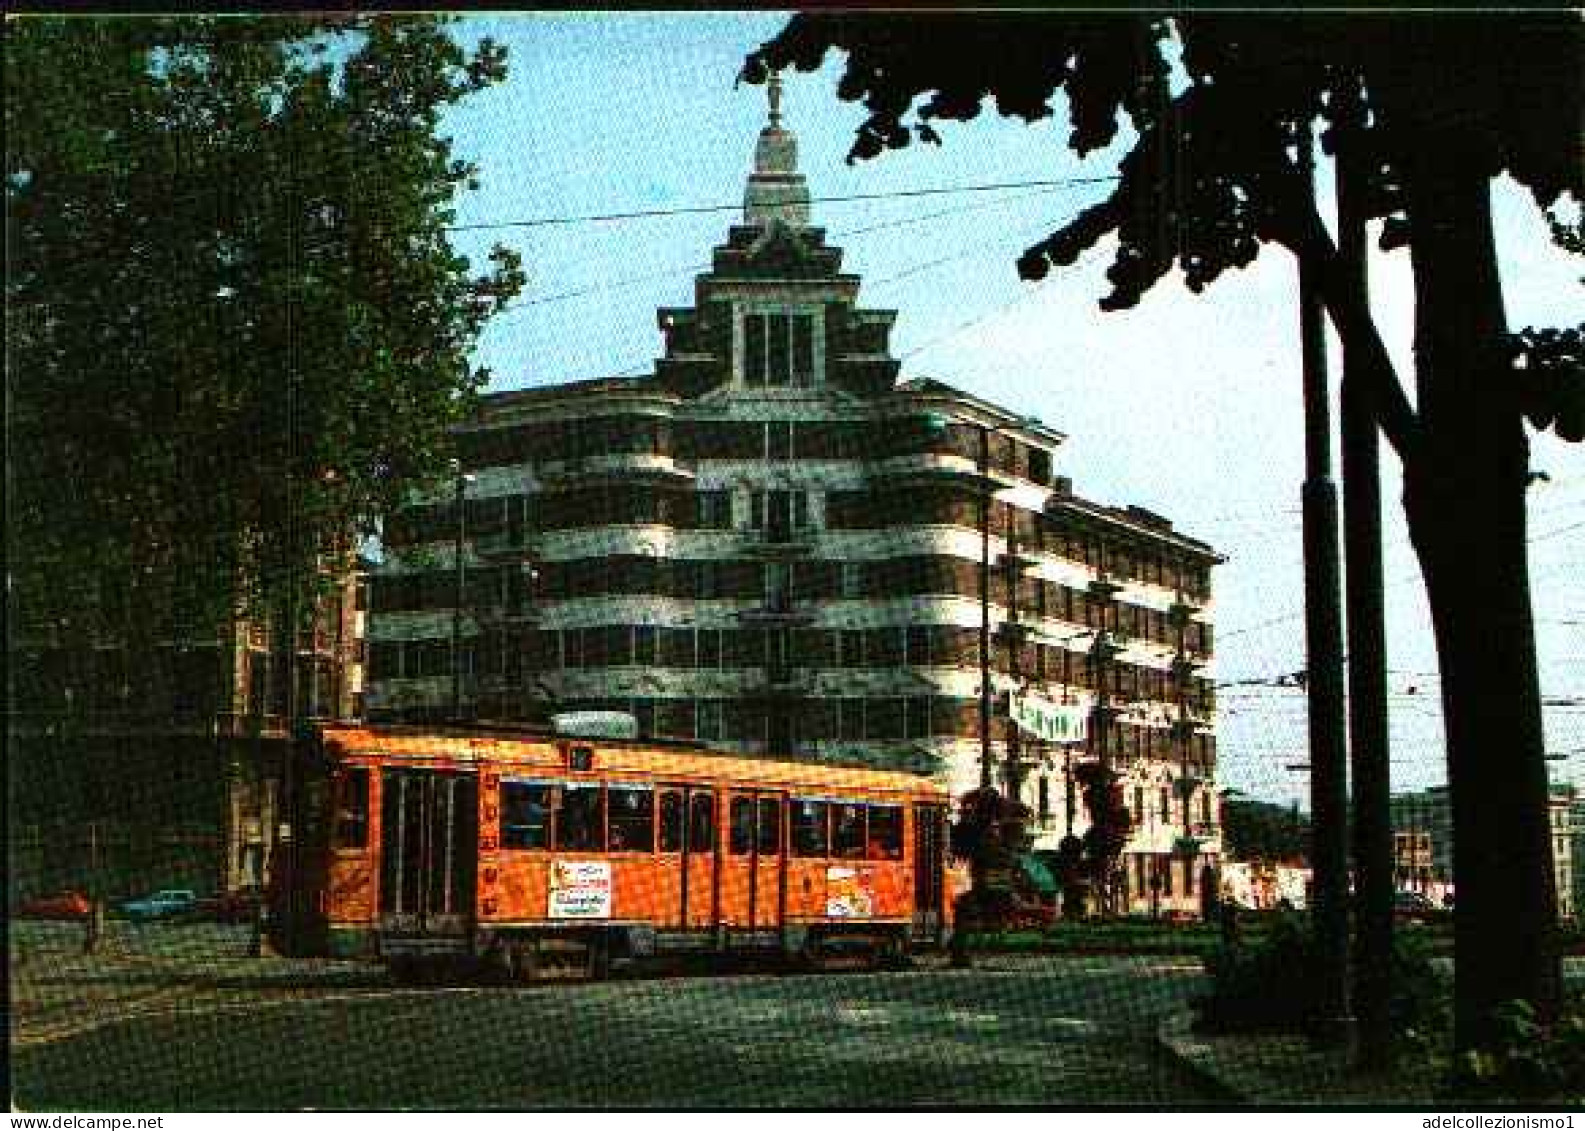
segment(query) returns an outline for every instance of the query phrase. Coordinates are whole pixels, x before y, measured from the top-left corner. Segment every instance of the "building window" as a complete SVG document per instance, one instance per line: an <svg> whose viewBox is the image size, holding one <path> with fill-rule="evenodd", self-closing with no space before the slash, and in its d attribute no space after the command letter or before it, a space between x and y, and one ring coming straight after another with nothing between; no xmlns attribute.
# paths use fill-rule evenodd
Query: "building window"
<svg viewBox="0 0 1585 1131"><path fill-rule="evenodd" d="M718 670L722 665L722 629L698 629L697 634L697 666L702 669Z"/></svg>
<svg viewBox="0 0 1585 1131"><path fill-rule="evenodd" d="M727 490L710 490L699 492L697 496L698 518L698 526L703 529L731 529L733 525L732 504L731 492Z"/></svg>
<svg viewBox="0 0 1585 1131"><path fill-rule="evenodd" d="M844 599L859 599L863 597L864 580L863 567L864 563L853 561L845 561L840 563L840 596Z"/></svg>
<svg viewBox="0 0 1585 1131"><path fill-rule="evenodd" d="M808 492L804 490L755 490L751 496L751 524L754 529L766 531L771 540L785 540L794 531L807 530L811 524Z"/></svg>
<svg viewBox="0 0 1585 1131"><path fill-rule="evenodd" d="M708 599L719 598L725 595L722 577L721 563L714 560L704 559L696 563L696 589L695 596L699 599Z"/></svg>
<svg viewBox="0 0 1585 1131"><path fill-rule="evenodd" d="M640 625L634 628L633 664L641 666L654 666L657 662L657 631L654 626Z"/></svg>
<svg viewBox="0 0 1585 1131"><path fill-rule="evenodd" d="M696 700L696 735L698 739L706 741L720 741L725 739L724 716L724 701L717 699Z"/></svg>
<svg viewBox="0 0 1585 1131"><path fill-rule="evenodd" d="M837 736L842 741L862 741L865 736L865 699L844 697L836 699L838 721Z"/></svg>
<svg viewBox="0 0 1585 1131"><path fill-rule="evenodd" d="M810 314L747 314L744 318L744 352L742 369L745 384L757 387L809 386L814 384L813 342L814 320Z"/></svg>
<svg viewBox="0 0 1585 1131"><path fill-rule="evenodd" d="M766 421L764 425L764 458L768 460L792 460L794 456L794 425L792 421Z"/></svg>

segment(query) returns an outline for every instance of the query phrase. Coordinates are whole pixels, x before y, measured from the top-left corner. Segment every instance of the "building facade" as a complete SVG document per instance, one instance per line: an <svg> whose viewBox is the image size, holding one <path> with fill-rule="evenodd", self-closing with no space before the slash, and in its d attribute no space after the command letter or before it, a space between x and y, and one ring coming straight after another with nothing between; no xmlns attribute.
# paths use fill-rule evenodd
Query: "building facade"
<svg viewBox="0 0 1585 1131"><path fill-rule="evenodd" d="M1201 870L1218 855L1210 573L1217 554L1155 513L1085 500L1060 471L1062 433L930 378L904 379L887 343L897 313L860 304L860 283L810 220L809 193L772 95L771 123L760 134L742 216L696 281L693 305L658 311L665 352L648 376L571 383L491 395L458 437L463 473L454 492L417 502L392 520L371 594L370 718L430 722L452 718L541 719L553 711L604 709L632 713L644 735L702 740L720 748L934 773L961 794L983 781L1014 787L1035 813L1040 849L1087 827L1072 770L1102 757L1120 773L1136 827L1124 869L1135 910L1197 910Z"/></svg>

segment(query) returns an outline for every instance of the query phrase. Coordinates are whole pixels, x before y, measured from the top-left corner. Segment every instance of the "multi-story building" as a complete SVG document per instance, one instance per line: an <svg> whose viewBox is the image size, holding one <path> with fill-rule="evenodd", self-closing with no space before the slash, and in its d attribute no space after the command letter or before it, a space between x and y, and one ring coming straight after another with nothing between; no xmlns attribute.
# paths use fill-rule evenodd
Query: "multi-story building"
<svg viewBox="0 0 1585 1131"><path fill-rule="evenodd" d="M832 762L907 767L941 776L957 791L1012 780L1036 815L1041 848L1087 826L1070 770L1102 756L1120 772L1136 828L1125 869L1135 908L1195 909L1201 870L1218 853L1212 686L1204 672L1212 650L1210 571L1218 555L1153 512L1086 501L1059 470L1064 435L1035 420L924 376L903 380L887 341L897 312L860 305L860 282L810 219L810 196L772 95L771 122L760 134L742 216L696 281L693 305L658 311L665 352L650 375L569 383L490 395L458 437L463 472L455 489L416 503L392 521L372 592L369 711L372 719L541 718L553 710L606 709L631 713L643 734Z"/></svg>
<svg viewBox="0 0 1585 1131"><path fill-rule="evenodd" d="M366 562L340 569L293 647L281 625L266 618L239 619L208 635L183 626L180 610L170 610L165 629L144 637L126 632L114 615L113 579L103 579L72 609L43 609L21 599L10 656L14 677L9 725L11 888L13 896L64 887L93 888L112 898L168 885L228 891L259 885L280 828L278 790L291 719L356 718L362 713Z"/></svg>

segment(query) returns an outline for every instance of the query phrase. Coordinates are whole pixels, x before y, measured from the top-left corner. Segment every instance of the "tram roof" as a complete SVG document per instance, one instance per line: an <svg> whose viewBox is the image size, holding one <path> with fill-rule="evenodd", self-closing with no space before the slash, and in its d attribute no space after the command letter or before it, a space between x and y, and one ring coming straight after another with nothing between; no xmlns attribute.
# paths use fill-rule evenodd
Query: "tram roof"
<svg viewBox="0 0 1585 1131"><path fill-rule="evenodd" d="M758 756L718 750L697 742L569 737L539 729L486 726L419 727L388 724L364 725L337 724L319 728L326 751L342 757L390 758L391 762L438 766L490 766L505 775L599 778L613 774L636 779L695 781L704 779L794 790L816 797L824 790L924 794L946 800L946 791L927 776L912 772ZM569 770L566 752L576 746L594 751L593 765L589 771Z"/></svg>

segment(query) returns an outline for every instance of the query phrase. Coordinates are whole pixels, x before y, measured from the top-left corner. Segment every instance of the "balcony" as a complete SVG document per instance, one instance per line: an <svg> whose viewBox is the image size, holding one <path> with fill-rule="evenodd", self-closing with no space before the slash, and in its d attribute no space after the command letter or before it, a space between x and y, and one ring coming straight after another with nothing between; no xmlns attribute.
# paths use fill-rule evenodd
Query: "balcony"
<svg viewBox="0 0 1585 1131"><path fill-rule="evenodd" d="M767 599L761 606L739 612L738 617L743 623L766 626L787 626L811 623L814 618L814 610L796 602L787 594L776 594Z"/></svg>
<svg viewBox="0 0 1585 1131"><path fill-rule="evenodd" d="M525 558L531 554L529 540L523 531L504 531L475 535L465 533L465 541L482 560L498 561Z"/></svg>
<svg viewBox="0 0 1585 1131"><path fill-rule="evenodd" d="M615 481L621 483L640 481L686 484L696 480L696 467L693 462L673 454L632 452L628 453L603 453L543 461L534 468L538 478L548 484L575 482Z"/></svg>
<svg viewBox="0 0 1585 1131"><path fill-rule="evenodd" d="M996 568L1019 573L1036 567L1039 563L1039 559L1019 549L1015 548L999 555L994 563Z"/></svg>
<svg viewBox="0 0 1585 1131"><path fill-rule="evenodd" d="M790 523L772 523L762 528L751 529L746 532L745 548L749 553L762 557L784 557L805 556L813 551L817 533L815 528L807 526L797 526Z"/></svg>
<svg viewBox="0 0 1585 1131"><path fill-rule="evenodd" d="M765 682L762 690L766 697L775 699L803 697L812 690L812 672L807 668L789 663L773 663L765 666Z"/></svg>
<svg viewBox="0 0 1585 1131"><path fill-rule="evenodd" d="M541 608L537 603L523 602L515 605L499 604L470 606L464 611L482 626L501 627L513 625L533 625L539 623L541 616Z"/></svg>
<svg viewBox="0 0 1585 1131"><path fill-rule="evenodd" d="M993 492L1017 484L1013 477L993 467L986 473L982 473L976 460L956 453L944 452L927 452L893 456L872 461L866 470L872 482L889 486L900 486L949 482L972 486L975 490Z"/></svg>

